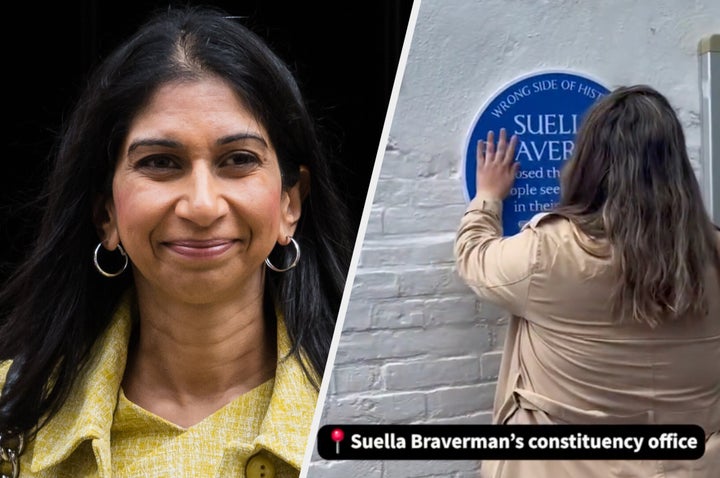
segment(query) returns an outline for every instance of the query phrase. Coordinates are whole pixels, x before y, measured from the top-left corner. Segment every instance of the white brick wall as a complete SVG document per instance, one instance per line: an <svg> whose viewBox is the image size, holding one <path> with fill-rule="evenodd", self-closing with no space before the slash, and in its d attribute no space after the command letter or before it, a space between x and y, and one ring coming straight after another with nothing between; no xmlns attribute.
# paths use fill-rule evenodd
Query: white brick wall
<svg viewBox="0 0 720 478"><path fill-rule="evenodd" d="M569 69L588 74L612 88L621 84L646 83L658 88L675 105L686 130L691 157L699 176L699 105L697 44L702 36L720 31L720 3L715 0L607 0L600 2L593 0L422 0L409 56L371 211L320 425L331 423L488 423L505 329L502 310L480 302L455 274L452 247L455 230L465 207L460 168L468 132L480 107L502 87L517 77L543 69ZM475 477L480 463L469 461L411 462L328 462L314 454L308 477Z"/></svg>

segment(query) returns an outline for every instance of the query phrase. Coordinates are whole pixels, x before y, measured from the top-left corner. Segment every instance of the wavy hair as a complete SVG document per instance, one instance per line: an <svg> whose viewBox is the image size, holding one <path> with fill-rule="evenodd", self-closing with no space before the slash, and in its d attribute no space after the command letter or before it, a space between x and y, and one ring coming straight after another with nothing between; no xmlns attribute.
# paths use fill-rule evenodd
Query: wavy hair
<svg viewBox="0 0 720 478"><path fill-rule="evenodd" d="M161 10L97 66L86 85L54 150L54 166L41 202L44 210L32 250L0 291L0 361L13 360L0 399L0 429L35 431L59 409L99 335L104 331L123 292L133 285L130 273L111 280L101 277L92 267L92 253L99 239L93 220L93 207L98 198L111 196L116 159L131 122L159 86L174 81L212 76L221 77L233 88L265 128L278 155L284 188L297 183L300 165L306 165L310 172L310 186L294 236L302 248L302 259L294 269L284 273L266 272L266 318L274 321L276 306L282 314L293 346L292 353L299 358L309 379L317 387L325 366L351 255L351 234L346 207L334 185L327 156L297 82L290 70L262 39L218 8L193 6Z"/></svg>
<svg viewBox="0 0 720 478"><path fill-rule="evenodd" d="M654 327L665 321L688 317L706 316L708 308L705 294L709 263L720 271L720 260L716 231L704 208L699 185L688 157L683 130L672 106L664 96L646 84L619 87L593 104L585 116L578 132L573 153L561 174L561 200L554 212L566 216L590 237L608 239L619 276L611 297L612 312L619 320L631 319Z"/></svg>

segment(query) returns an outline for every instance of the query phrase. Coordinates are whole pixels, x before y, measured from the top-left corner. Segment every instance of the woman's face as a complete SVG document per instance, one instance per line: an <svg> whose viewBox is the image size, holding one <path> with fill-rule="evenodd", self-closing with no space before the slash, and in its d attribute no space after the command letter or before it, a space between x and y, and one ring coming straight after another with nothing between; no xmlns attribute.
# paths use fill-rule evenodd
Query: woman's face
<svg viewBox="0 0 720 478"><path fill-rule="evenodd" d="M196 81L174 82L161 86L131 123L127 137L120 151L113 181L113 197L104 204L108 216L102 226L105 236L105 248L114 249L120 241L131 260L138 292L152 292L157 299L163 296L197 304L221 300L245 294L250 298L259 296L263 288L264 261L276 243L287 244L301 213L300 183L283 191L278 160L267 133L229 86L215 77Z"/></svg>

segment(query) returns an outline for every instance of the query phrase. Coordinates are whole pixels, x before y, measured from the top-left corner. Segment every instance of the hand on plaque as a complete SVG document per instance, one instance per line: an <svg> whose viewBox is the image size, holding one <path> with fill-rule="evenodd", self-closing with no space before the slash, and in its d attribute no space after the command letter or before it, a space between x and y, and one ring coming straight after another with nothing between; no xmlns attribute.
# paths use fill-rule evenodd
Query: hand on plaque
<svg viewBox="0 0 720 478"><path fill-rule="evenodd" d="M490 197L501 200L505 199L513 186L517 172L519 168L519 163L514 161L515 149L517 142L517 136L513 135L508 142L506 130L502 128L499 133L499 138L496 147L495 142L495 135L493 131L488 132L486 141L478 140L477 147L476 190L476 194Z"/></svg>

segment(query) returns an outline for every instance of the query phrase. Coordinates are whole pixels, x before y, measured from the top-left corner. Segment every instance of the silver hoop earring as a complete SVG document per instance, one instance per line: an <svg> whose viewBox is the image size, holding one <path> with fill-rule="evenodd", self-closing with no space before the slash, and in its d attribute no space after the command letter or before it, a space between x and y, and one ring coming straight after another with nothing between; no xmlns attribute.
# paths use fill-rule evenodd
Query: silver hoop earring
<svg viewBox="0 0 720 478"><path fill-rule="evenodd" d="M295 267L299 261L301 254L299 245L296 240L292 236L288 236L291 242L295 248L295 256L293 261L288 267L284 268L279 268L272 264L268 258L265 259L265 262L268 267L274 271L279 272L284 272L289 270Z"/></svg>
<svg viewBox="0 0 720 478"><path fill-rule="evenodd" d="M93 261L95 266L99 273L106 277L111 278L118 276L124 272L128 266L129 260L122 246L119 243L117 247L124 260L124 263L120 270L115 272L107 272L99 265L98 258L98 254L100 249L102 245L101 241L96 248L94 252Z"/></svg>

